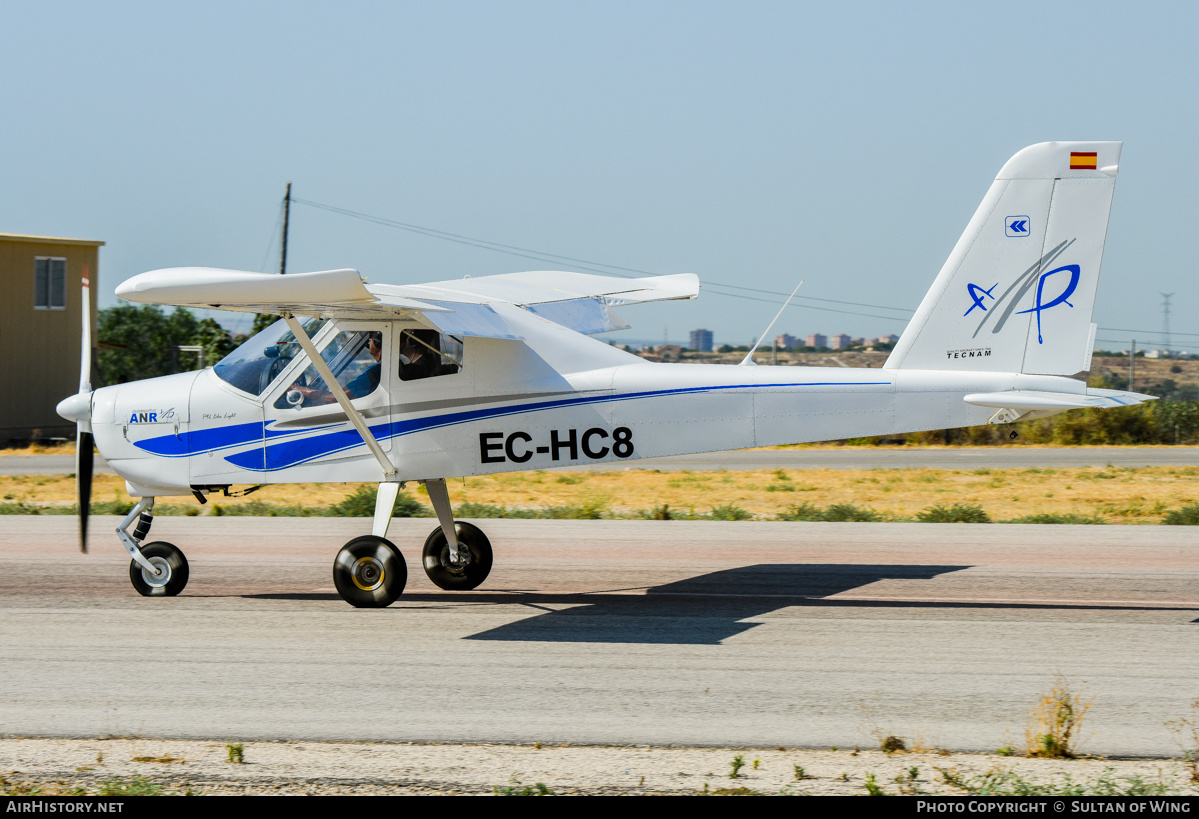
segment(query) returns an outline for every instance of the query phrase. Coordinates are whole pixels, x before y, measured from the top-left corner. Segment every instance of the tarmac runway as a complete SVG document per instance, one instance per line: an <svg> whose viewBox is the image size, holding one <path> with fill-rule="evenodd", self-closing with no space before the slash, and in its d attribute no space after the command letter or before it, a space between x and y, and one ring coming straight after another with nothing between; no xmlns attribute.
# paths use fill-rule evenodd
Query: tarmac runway
<svg viewBox="0 0 1199 819"><path fill-rule="evenodd" d="M902 447L803 448L772 450L745 450L577 465L566 469L585 471L607 471L615 469L655 469L665 471L692 471L825 468L830 469L927 468L954 469L1106 466L1199 466L1199 447L1050 447L1012 446L1008 447L948 447L944 448ZM0 474L69 474L75 471L74 455L0 455ZM97 455L95 467L98 472L111 472L103 458Z"/></svg>
<svg viewBox="0 0 1199 819"><path fill-rule="evenodd" d="M1178 755L1167 721L1187 717L1199 690L1199 535L1189 527L511 520L479 521L495 545L496 567L483 589L468 593L440 592L423 576L418 553L433 520L396 520L390 535L407 557L410 581L402 599L385 610L354 610L331 587L331 561L340 544L370 529L367 519L167 517L156 521L151 538L173 541L188 554L192 579L181 597L141 599L128 582L128 559L112 533L116 518L93 518L91 554L78 554L72 518L9 515L0 521L0 734L12 736L128 736L247 740L322 740L824 747L875 746L879 731L956 751L1022 745L1029 712L1060 674L1093 704L1084 721L1082 751L1112 755Z"/></svg>

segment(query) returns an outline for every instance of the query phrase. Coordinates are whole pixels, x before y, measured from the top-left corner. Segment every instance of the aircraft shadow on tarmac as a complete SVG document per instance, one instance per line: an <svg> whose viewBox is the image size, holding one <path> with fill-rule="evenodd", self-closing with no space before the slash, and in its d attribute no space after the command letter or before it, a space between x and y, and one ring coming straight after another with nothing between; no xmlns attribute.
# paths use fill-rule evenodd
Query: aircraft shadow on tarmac
<svg viewBox="0 0 1199 819"><path fill-rule="evenodd" d="M837 564L759 564L707 574L647 589L646 595L612 594L591 594L570 596L583 604L560 610L545 609L542 614L470 636L474 640L664 644L715 644L759 625L742 621L784 607L816 603L820 599L886 579L929 579L970 566Z"/></svg>

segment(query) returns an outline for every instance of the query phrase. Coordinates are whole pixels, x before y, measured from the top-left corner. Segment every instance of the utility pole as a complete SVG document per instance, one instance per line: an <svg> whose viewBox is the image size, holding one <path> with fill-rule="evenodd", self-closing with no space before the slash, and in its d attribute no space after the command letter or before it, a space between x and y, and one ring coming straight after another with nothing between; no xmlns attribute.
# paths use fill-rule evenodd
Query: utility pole
<svg viewBox="0 0 1199 819"><path fill-rule="evenodd" d="M281 257L279 274L284 276L286 269L290 200L291 187L292 183L288 180L285 194L281 249Z"/></svg>
<svg viewBox="0 0 1199 819"><path fill-rule="evenodd" d="M1161 293L1163 300L1163 335L1166 357L1172 357L1171 348L1172 347L1170 335L1170 322L1169 318L1170 312L1170 299L1173 293Z"/></svg>

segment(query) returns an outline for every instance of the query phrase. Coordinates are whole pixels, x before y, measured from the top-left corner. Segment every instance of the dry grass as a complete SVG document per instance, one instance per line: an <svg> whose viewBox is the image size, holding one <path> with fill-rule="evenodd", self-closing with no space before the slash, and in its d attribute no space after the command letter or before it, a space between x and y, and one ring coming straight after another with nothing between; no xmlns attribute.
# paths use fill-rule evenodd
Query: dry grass
<svg viewBox="0 0 1199 819"><path fill-rule="evenodd" d="M771 518L796 504L807 503L822 507L842 502L873 508L886 517L914 518L921 511L937 504L975 504L984 508L994 521L1036 514L1091 514L1111 523L1159 523L1165 511L1199 501L1199 468L1190 467L981 469L972 471L929 469L885 470L765 470L738 472L663 472L636 469L606 472L536 471L474 477L451 482L451 497L456 504L468 501L517 508L536 508L597 503L615 514L631 514L667 504L673 512L707 514L713 507L731 504L762 518ZM270 485L246 499L213 498L200 512L207 515L214 503L233 505L255 500L273 504L329 506L353 492L360 484ZM75 481L65 476L0 476L0 503L72 504ZM112 475L97 475L93 498L98 501L125 500L124 481ZM167 503L195 504L185 496ZM423 491L410 484L419 499L424 499Z"/></svg>
<svg viewBox="0 0 1199 819"><path fill-rule="evenodd" d="M1029 725L1026 729L1026 755L1030 757L1069 759L1077 756L1077 746L1081 738L1081 726L1085 715L1093 703L1093 699L1084 699L1082 695L1071 690L1068 681L1059 674L1050 693L1045 695L1031 713Z"/></svg>

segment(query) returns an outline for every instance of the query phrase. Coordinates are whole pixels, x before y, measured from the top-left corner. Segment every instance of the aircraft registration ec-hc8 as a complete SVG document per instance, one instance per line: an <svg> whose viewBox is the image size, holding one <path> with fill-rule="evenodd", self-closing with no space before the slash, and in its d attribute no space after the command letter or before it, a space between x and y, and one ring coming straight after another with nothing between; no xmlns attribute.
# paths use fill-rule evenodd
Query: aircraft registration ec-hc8
<svg viewBox="0 0 1199 819"><path fill-rule="evenodd" d="M1120 151L1120 142L1049 142L1026 147L1004 165L882 369L859 369L650 363L589 336L628 327L613 309L636 303L697 297L700 283L693 274L626 279L567 272L526 272L414 285L367 285L354 269L279 275L203 268L160 269L127 279L115 292L131 302L271 313L282 317L209 369L91 390L86 317L80 392L59 404L60 415L77 422L82 545L85 549L93 443L138 502L116 531L131 557L130 578L143 596L176 596L188 582L188 563L179 548L164 542L145 543L156 497L227 492L232 485L319 482L378 482L372 533L352 540L337 553L333 571L337 592L354 607L386 607L402 593L407 577L404 559L386 536L396 495L407 480L423 482L440 523L423 546L423 566L430 579L444 590L478 588L493 566L488 538L472 523L453 520L445 479L461 476L926 430L1039 418L1074 408L1127 406L1152 396L1089 388L1076 376L1089 369L1095 334L1092 313Z"/></svg>

